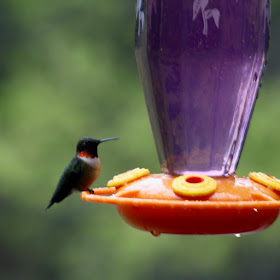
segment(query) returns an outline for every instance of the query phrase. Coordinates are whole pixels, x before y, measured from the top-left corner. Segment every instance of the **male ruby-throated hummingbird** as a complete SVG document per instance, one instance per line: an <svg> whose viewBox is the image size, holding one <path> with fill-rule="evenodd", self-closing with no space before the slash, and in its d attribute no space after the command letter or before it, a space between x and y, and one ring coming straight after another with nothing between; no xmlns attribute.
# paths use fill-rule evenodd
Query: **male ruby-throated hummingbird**
<svg viewBox="0 0 280 280"><path fill-rule="evenodd" d="M100 161L98 157L97 148L99 144L107 141L119 139L117 138L111 138L99 140L89 137L83 137L78 141L76 149L76 154L64 170L60 178L55 191L46 209L50 208L54 203L58 203L68 196L75 190L79 191L83 191L87 190L92 193L94 191L89 189L90 185L96 180L99 174L100 170Z"/></svg>

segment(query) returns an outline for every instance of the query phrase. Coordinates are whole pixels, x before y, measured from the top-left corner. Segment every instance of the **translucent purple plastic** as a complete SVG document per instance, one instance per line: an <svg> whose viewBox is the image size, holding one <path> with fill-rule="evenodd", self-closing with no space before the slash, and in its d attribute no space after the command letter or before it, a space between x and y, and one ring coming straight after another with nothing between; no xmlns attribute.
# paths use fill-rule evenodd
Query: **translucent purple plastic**
<svg viewBox="0 0 280 280"><path fill-rule="evenodd" d="M138 0L136 7L135 51L137 63L145 95L146 102L158 155L162 170L166 173L177 175L191 173L197 173L213 176L221 176L234 173L236 169L250 120L256 98L267 51L269 38L270 0Z"/></svg>

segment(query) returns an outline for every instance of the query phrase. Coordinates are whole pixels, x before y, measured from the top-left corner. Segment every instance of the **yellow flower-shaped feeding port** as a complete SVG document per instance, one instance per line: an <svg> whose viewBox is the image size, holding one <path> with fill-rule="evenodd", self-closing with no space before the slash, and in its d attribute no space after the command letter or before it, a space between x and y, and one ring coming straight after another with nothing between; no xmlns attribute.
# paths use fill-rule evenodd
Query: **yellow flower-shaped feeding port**
<svg viewBox="0 0 280 280"><path fill-rule="evenodd" d="M194 197L198 197L210 195L216 191L217 185L216 181L212 178L207 176L201 175L183 175L185 176L180 176L173 180L172 187L175 193L185 196Z"/></svg>
<svg viewBox="0 0 280 280"><path fill-rule="evenodd" d="M150 174L150 172L148 169L142 168L135 168L135 169L127 171L127 172L114 176L112 180L108 181L107 186L108 187L119 187L125 184L140 178L146 176Z"/></svg>
<svg viewBox="0 0 280 280"><path fill-rule="evenodd" d="M263 185L271 188L275 190L280 191L280 180L274 177L264 173L260 172L252 172L250 173L249 174L249 178Z"/></svg>

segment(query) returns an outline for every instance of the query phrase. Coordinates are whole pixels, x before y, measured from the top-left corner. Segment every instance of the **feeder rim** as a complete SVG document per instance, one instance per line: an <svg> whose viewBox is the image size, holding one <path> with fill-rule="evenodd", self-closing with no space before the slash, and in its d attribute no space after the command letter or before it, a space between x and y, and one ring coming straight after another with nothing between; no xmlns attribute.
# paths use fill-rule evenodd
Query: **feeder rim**
<svg viewBox="0 0 280 280"><path fill-rule="evenodd" d="M117 205L126 206L142 206L165 207L174 208L172 207L180 208L184 208L201 209L205 210L208 208L232 208L233 206L239 208L248 208L265 209L280 208L280 201L273 200L269 201L192 201L186 200L182 201L172 200L148 199L140 198L132 198L118 197L114 195L107 196L101 195L91 194L84 190L81 194L81 199L85 201L99 203L113 204Z"/></svg>

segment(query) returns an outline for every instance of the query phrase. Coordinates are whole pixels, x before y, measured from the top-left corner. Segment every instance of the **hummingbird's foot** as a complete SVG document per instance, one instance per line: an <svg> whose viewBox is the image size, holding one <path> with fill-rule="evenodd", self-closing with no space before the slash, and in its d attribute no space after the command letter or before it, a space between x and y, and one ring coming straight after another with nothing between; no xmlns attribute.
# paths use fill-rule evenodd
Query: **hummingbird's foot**
<svg viewBox="0 0 280 280"><path fill-rule="evenodd" d="M86 190L90 193L88 194L94 194L94 190L90 189Z"/></svg>

